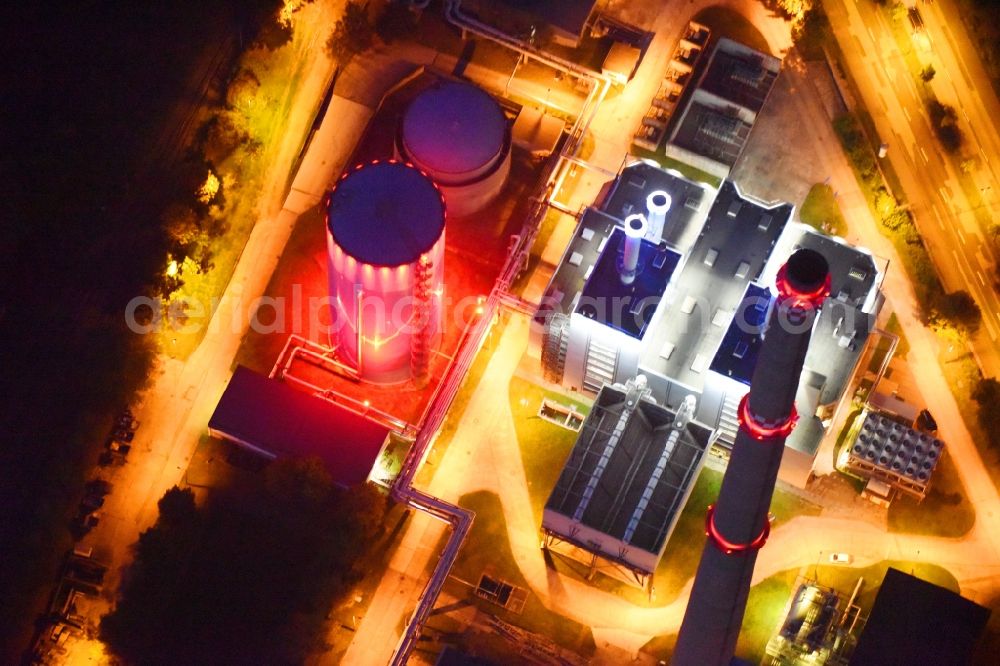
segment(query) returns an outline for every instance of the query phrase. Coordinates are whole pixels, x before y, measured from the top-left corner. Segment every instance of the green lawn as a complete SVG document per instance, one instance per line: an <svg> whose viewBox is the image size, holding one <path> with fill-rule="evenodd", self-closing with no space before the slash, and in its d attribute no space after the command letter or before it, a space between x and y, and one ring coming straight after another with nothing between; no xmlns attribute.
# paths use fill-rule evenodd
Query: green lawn
<svg viewBox="0 0 1000 666"><path fill-rule="evenodd" d="M556 482L571 449L577 438L578 433L550 422L538 416L538 410L544 398L575 408L580 413L587 414L590 408L588 404L567 398L560 394L546 390L524 379L513 377L509 387L510 405L533 509L537 523L541 523L543 507Z"/></svg>
<svg viewBox="0 0 1000 666"><path fill-rule="evenodd" d="M648 592L603 575L595 576L590 584L627 599L637 605L645 607L658 607L667 605L673 602L685 584L694 576L705 541L704 526L707 507L717 500L723 474L710 468L703 468L692 490L688 500L667 543L663 556L658 565L653 580L654 594L651 600ZM791 493L776 489L771 504L775 527L798 515L818 515L821 508ZM557 558L556 563L560 571L569 575L580 575L581 567L572 568L565 566Z"/></svg>
<svg viewBox="0 0 1000 666"><path fill-rule="evenodd" d="M507 536L507 528L499 498L495 493L481 491L462 496L459 500L460 505L477 513L472 529L461 550L444 590L460 599L468 599L483 611L531 632L545 636L564 648L570 649L586 659L593 655L596 646L591 631L588 627L548 610L528 588L527 583L516 563ZM484 572L529 591L523 612L517 614L480 599L462 581L476 585ZM481 647L482 634L467 632L460 638L460 643L468 642L470 646ZM509 659L518 657L515 651L504 655L493 655L504 663L510 663ZM495 650L504 649L503 642L491 642L490 647Z"/></svg>
<svg viewBox="0 0 1000 666"><path fill-rule="evenodd" d="M879 587L888 568L894 568L957 593L959 589L959 584L953 575L943 567L937 565L907 561L883 560L871 566L860 568L826 565L808 567L807 575L814 577L820 585L831 587L850 595L859 577L865 580L856 600L863 615L867 615L870 611Z"/></svg>
<svg viewBox="0 0 1000 666"><path fill-rule="evenodd" d="M947 451L940 460L933 474L930 490L924 500L919 503L910 497L900 496L892 502L888 514L888 524L890 531L895 532L921 534L946 537L959 537L971 530L975 521L975 509L966 496L953 461Z"/></svg>
<svg viewBox="0 0 1000 666"><path fill-rule="evenodd" d="M751 663L760 663L768 641L777 629L791 593L797 572L793 570L788 570L767 578L750 589L746 612L736 649L736 656ZM677 634L664 634L653 638L642 647L642 651L652 655L657 659L669 663L677 638Z"/></svg>
<svg viewBox="0 0 1000 666"><path fill-rule="evenodd" d="M656 151L651 151L632 144L631 150L632 154L638 157L651 160L657 163L663 168L676 170L689 180L704 183L716 189L721 186L722 179L683 162L663 154L663 144L661 144Z"/></svg>
<svg viewBox="0 0 1000 666"><path fill-rule="evenodd" d="M939 363L958 406L964 422L969 431L986 468L996 487L1000 490L1000 452L990 446L989 438L978 420L978 406L970 395L982 376L975 359L970 352L966 351L964 343L954 339L957 334L938 331L938 338L940 345ZM933 416L935 411L931 405L930 410Z"/></svg>
<svg viewBox="0 0 1000 666"><path fill-rule="evenodd" d="M836 236L844 236L847 231L847 226L838 205L832 188L828 184L818 183L813 185L805 199L800 210L799 215L801 221L826 234Z"/></svg>
<svg viewBox="0 0 1000 666"><path fill-rule="evenodd" d="M765 579L751 588L735 655L752 663L761 663L767 643L779 628L799 570L792 569L780 572ZM856 568L823 565L808 567L806 576L815 577L820 585L833 587L846 596L851 593L859 577L865 580L856 601L864 617L869 613L880 585L889 566L895 568L955 592L959 591L957 580L945 569L936 565L886 560L865 568ZM665 634L655 637L644 645L642 651L669 662L676 640L676 634Z"/></svg>
<svg viewBox="0 0 1000 666"><path fill-rule="evenodd" d="M797 570L787 570L767 578L751 588L736 650L736 656L752 663L760 663L764 656L766 646L771 637L776 633L783 618L782 617L792 593L797 574Z"/></svg>
<svg viewBox="0 0 1000 666"><path fill-rule="evenodd" d="M888 321L886 328L888 332L898 336L898 343L895 351L895 355L901 358L905 358L909 354L910 346L900 323L895 313L892 313Z"/></svg>

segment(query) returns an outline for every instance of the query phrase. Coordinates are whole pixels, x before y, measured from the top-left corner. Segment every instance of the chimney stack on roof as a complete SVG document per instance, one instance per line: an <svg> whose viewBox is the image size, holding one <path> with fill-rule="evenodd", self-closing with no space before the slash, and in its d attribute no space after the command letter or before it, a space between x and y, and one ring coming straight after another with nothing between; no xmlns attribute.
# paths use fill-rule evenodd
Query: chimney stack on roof
<svg viewBox="0 0 1000 666"><path fill-rule="evenodd" d="M672 202L670 195L660 189L649 194L646 200L649 228L647 233L649 240L655 243L659 243L662 239L666 214L669 210Z"/></svg>
<svg viewBox="0 0 1000 666"><path fill-rule="evenodd" d="M641 243L649 228L646 218L640 214L634 214L627 217L624 222L625 239L621 275L622 283L626 285L632 284L638 271L638 265Z"/></svg>

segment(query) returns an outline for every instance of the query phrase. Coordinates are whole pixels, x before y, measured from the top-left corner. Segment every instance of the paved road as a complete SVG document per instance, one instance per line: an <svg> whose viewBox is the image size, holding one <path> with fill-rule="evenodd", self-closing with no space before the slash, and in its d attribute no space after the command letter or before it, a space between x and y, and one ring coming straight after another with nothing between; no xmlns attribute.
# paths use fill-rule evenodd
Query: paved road
<svg viewBox="0 0 1000 666"><path fill-rule="evenodd" d="M873 3L862 0L830 0L825 6L850 69L860 90L865 105L871 113L881 139L891 144L888 157L901 180L907 199L911 202L916 222L947 290L967 290L982 307L984 326L974 345L981 367L989 376L1000 372L1000 302L992 282L996 262L991 244L987 241L949 160L944 157L916 87L883 15ZM996 131L981 103L993 95L990 87L973 92L964 77L955 76L953 70L966 71L952 57L948 39L942 38L934 42L938 74L931 84L944 103L957 104L963 111L959 120L973 153L982 152L990 164L1000 160L1000 153L987 154L997 147ZM931 34L937 29L938 10L933 10ZM989 171L977 177L996 183ZM967 121L968 113L977 114L974 126Z"/></svg>

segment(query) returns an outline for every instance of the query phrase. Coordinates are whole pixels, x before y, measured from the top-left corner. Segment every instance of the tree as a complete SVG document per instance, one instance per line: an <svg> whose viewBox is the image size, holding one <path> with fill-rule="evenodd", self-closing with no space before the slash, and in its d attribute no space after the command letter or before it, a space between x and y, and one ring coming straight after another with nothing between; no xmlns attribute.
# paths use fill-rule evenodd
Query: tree
<svg viewBox="0 0 1000 666"><path fill-rule="evenodd" d="M943 104L938 99L930 99L927 103L928 112L937 137L945 149L951 153L955 153L960 149L963 139L961 131L957 125L957 113L953 107Z"/></svg>
<svg viewBox="0 0 1000 666"><path fill-rule="evenodd" d="M256 483L249 482L215 490L203 508L195 506L191 492L172 488L159 503L161 513L156 524L141 535L133 564L114 610L101 620L101 636L112 652L123 660L140 663L302 663L308 654L321 648L329 629L325 624L330 608L339 603L367 568L381 531L387 503L384 493L371 484L345 489L335 489L321 461L309 459L276 461Z"/></svg>
<svg viewBox="0 0 1000 666"><path fill-rule="evenodd" d="M935 69L932 64L927 64L922 70L920 75L921 79L925 82L930 82L934 77L936 73Z"/></svg>
<svg viewBox="0 0 1000 666"><path fill-rule="evenodd" d="M978 306L968 292L961 290L947 294L943 294L936 298L934 305L935 314L940 318L945 320L960 330L967 332L971 332L977 329L981 322L981 312Z"/></svg>
<svg viewBox="0 0 1000 666"><path fill-rule="evenodd" d="M417 28L416 18L406 2L395 0L389 0L377 18L375 24L375 31L381 40L388 44L398 39L404 39L413 34Z"/></svg>
<svg viewBox="0 0 1000 666"><path fill-rule="evenodd" d="M221 164L238 148L249 140L249 136L235 121L234 112L222 112L214 115L206 122L202 129L201 151L207 161L211 164L217 166Z"/></svg>
<svg viewBox="0 0 1000 666"><path fill-rule="evenodd" d="M259 89L260 85L260 81L256 74L252 69L244 67L240 69L230 82L226 90L226 103L230 108L244 109L251 104Z"/></svg>
<svg viewBox="0 0 1000 666"><path fill-rule="evenodd" d="M370 48L373 43L374 32L368 17L367 8L355 0L348 0L345 6L343 15L337 22L333 31L326 44L327 52L340 66L344 66L353 56Z"/></svg>
<svg viewBox="0 0 1000 666"><path fill-rule="evenodd" d="M989 439L991 446L1000 449L1000 382L993 378L981 378L972 392L972 397L978 407L978 421Z"/></svg>
<svg viewBox="0 0 1000 666"><path fill-rule="evenodd" d="M175 249L182 250L189 247L197 240L201 230L200 221L196 212L189 206L175 203L169 206L161 216L161 222L168 237L174 245Z"/></svg>
<svg viewBox="0 0 1000 666"><path fill-rule="evenodd" d="M194 495L190 488L182 489L175 485L165 493L163 497L158 501L159 520L166 526L173 528L192 523L197 515L197 510Z"/></svg>

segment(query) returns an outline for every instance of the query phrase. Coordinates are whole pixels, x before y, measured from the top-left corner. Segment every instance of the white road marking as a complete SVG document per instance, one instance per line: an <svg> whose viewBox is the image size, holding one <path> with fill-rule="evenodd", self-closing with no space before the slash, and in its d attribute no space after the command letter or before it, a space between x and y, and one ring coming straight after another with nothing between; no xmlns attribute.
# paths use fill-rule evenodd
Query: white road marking
<svg viewBox="0 0 1000 666"><path fill-rule="evenodd" d="M932 210L937 221L939 227L943 230L945 230L945 226L943 222L942 218L936 207L937 206L932 206Z"/></svg>
<svg viewBox="0 0 1000 666"><path fill-rule="evenodd" d="M982 285L982 286L986 287L986 282L984 277L981 271L980 270L976 270L976 276Z"/></svg>
<svg viewBox="0 0 1000 666"><path fill-rule="evenodd" d="M922 146L921 147L920 145L919 150L925 161L925 162L929 163L929 159L927 155L927 154Z"/></svg>
<svg viewBox="0 0 1000 666"><path fill-rule="evenodd" d="M912 122L911 117L906 107L904 105L902 108L903 113L906 118L908 122Z"/></svg>

